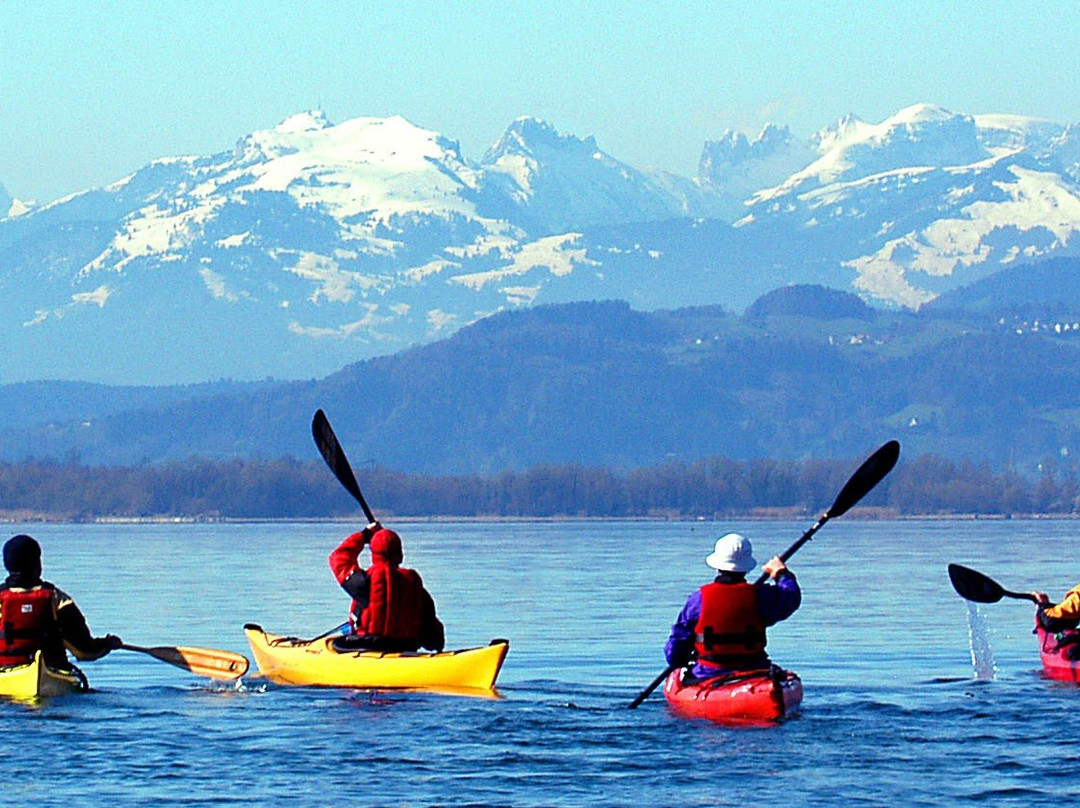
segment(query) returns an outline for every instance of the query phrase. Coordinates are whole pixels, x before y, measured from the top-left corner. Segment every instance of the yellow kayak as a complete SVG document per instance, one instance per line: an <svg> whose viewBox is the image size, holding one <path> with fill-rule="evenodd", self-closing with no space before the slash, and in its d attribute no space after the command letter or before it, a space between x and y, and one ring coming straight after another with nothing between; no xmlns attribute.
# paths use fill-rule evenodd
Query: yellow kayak
<svg viewBox="0 0 1080 808"><path fill-rule="evenodd" d="M88 684L84 675L76 667L69 670L59 670L48 667L43 661L41 652L37 651L32 661L26 664L0 667L0 696L26 701L88 691Z"/></svg>
<svg viewBox="0 0 1080 808"><path fill-rule="evenodd" d="M443 692L479 695L491 693L509 647L508 640L494 640L488 646L439 653L419 652L398 653L360 650L338 651L333 646L334 636L307 640L270 634L257 625L247 624L244 631L261 673L271 681L279 684L361 688L433 690Z"/></svg>

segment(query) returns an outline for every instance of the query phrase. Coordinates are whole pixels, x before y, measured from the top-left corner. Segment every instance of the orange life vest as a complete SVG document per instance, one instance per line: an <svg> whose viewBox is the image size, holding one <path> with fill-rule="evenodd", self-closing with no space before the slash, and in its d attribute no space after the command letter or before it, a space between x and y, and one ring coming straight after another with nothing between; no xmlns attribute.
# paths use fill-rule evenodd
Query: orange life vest
<svg viewBox="0 0 1080 808"><path fill-rule="evenodd" d="M419 574L412 569L393 567L387 564L376 564L367 570L370 586L370 600L360 617L358 633L377 636L385 639L411 642L419 639L423 626L423 587Z"/></svg>
<svg viewBox="0 0 1080 808"><path fill-rule="evenodd" d="M28 590L4 588L0 589L0 665L16 665L31 661L36 651L43 648L55 630L55 617L53 611L53 590L49 585L41 584Z"/></svg>
<svg viewBox="0 0 1080 808"><path fill-rule="evenodd" d="M702 607L695 629L695 648L699 660L726 665L737 664L740 658L758 656L764 652L766 645L765 626L757 611L757 588L746 582L723 584L713 582L701 588Z"/></svg>

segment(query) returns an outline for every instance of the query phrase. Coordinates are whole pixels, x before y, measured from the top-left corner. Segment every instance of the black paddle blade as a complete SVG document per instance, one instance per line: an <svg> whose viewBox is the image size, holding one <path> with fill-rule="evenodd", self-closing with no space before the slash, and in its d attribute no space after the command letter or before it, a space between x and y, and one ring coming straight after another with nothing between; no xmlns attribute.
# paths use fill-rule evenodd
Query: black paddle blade
<svg viewBox="0 0 1080 808"><path fill-rule="evenodd" d="M370 523L375 520L363 496L347 458L323 410L318 408L313 418L312 431L314 440L322 456L330 469L342 485L360 504Z"/></svg>
<svg viewBox="0 0 1080 808"><path fill-rule="evenodd" d="M875 487L893 468L897 462L900 450L899 442L894 439L884 444L869 457L856 471L841 490L833 504L826 513L827 518L837 517L845 513Z"/></svg>
<svg viewBox="0 0 1080 808"><path fill-rule="evenodd" d="M948 564L948 573L953 587L960 596L971 601L981 603L994 603L1000 601L1006 592L999 584L982 573L958 564Z"/></svg>

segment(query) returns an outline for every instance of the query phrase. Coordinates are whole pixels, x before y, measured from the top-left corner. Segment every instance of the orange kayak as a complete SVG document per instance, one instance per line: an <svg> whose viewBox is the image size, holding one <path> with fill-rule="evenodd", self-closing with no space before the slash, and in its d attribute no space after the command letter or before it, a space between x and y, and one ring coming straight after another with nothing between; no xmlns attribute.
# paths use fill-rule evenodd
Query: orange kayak
<svg viewBox="0 0 1080 808"><path fill-rule="evenodd" d="M682 669L672 672L665 681L664 694L671 709L682 717L701 718L719 722L744 723L770 723L780 721L796 712L801 704L803 693L802 682L796 673L773 666L770 670L745 672L698 681L684 682Z"/></svg>

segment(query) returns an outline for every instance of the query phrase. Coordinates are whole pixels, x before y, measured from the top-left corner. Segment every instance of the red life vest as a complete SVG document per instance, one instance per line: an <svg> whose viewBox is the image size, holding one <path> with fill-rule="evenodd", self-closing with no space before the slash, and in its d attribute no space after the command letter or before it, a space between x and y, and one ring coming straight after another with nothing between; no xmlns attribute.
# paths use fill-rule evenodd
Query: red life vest
<svg viewBox="0 0 1080 808"><path fill-rule="evenodd" d="M360 618L358 633L377 636L385 639L409 642L418 640L423 627L423 587L419 574L410 569L390 566L386 564L376 564L367 570L370 584L370 599Z"/></svg>
<svg viewBox="0 0 1080 808"><path fill-rule="evenodd" d="M53 589L47 585L40 585L28 590L0 589L0 665L16 665L31 661L36 651L43 648L55 629L55 617L53 611Z"/></svg>
<svg viewBox="0 0 1080 808"><path fill-rule="evenodd" d="M702 608L696 627L695 649L699 660L726 665L737 664L741 658L758 656L764 652L766 645L765 626L757 611L757 588L746 582L723 584L713 582L701 588Z"/></svg>

